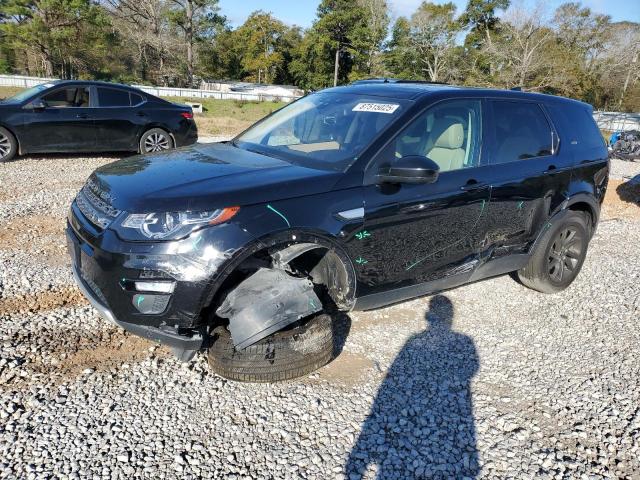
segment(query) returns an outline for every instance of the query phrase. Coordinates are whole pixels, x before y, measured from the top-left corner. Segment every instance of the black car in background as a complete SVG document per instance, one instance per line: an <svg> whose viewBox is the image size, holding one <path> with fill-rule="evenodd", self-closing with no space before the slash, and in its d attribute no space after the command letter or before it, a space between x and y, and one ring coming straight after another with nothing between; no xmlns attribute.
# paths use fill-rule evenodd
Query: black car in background
<svg viewBox="0 0 640 480"><path fill-rule="evenodd" d="M17 154L67 152L131 151L143 153L154 152L192 144L197 141L197 130L190 107L169 102L137 89L123 85L96 81L54 81L30 88L0 102L0 162L8 160Z"/></svg>
<svg viewBox="0 0 640 480"><path fill-rule="evenodd" d="M558 97L529 93L386 81L335 88L308 95L260 121L232 141L124 159L96 169L71 205L67 227L68 244L78 285L104 317L136 334L171 345L179 358L190 359L198 350L207 349L212 370L228 378L249 381L276 381L302 375L329 362L339 341L332 320L336 311L367 310L514 271L525 286L548 294L566 289L579 274L598 221L609 173L607 150L587 104ZM518 320L504 318L505 328L513 328ZM394 329L392 320L380 329Z"/></svg>

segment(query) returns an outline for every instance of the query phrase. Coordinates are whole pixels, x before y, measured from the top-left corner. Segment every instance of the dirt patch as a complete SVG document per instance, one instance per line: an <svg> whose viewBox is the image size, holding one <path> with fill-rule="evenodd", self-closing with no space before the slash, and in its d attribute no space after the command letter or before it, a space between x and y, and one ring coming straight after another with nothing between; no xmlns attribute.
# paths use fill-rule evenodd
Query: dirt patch
<svg viewBox="0 0 640 480"><path fill-rule="evenodd" d="M363 355L343 351L337 358L326 366L320 369L317 373L319 379L349 387L357 385L365 382L370 374L375 372L375 365L373 361Z"/></svg>
<svg viewBox="0 0 640 480"><path fill-rule="evenodd" d="M69 307L89 304L78 288L72 287L67 288L52 290L33 294L12 296L0 299L0 315L22 313L33 313L51 310L61 307Z"/></svg>
<svg viewBox="0 0 640 480"><path fill-rule="evenodd" d="M48 362L38 361L32 365L32 369L39 373L56 373L61 374L65 377L74 377L89 369L98 372L121 368L123 364L138 363L152 356L168 357L170 354L166 349L162 349L150 341L121 331L117 331L106 338L101 338L98 342L85 336L71 347L51 352L51 358Z"/></svg>
<svg viewBox="0 0 640 480"><path fill-rule="evenodd" d="M70 261L67 254L64 234L65 222L59 218L42 215L33 215L16 219L2 226L0 230L0 250L23 251L35 255L48 265L53 267L69 265Z"/></svg>
<svg viewBox="0 0 640 480"><path fill-rule="evenodd" d="M629 181L610 179L604 202L603 213L605 218L633 218L640 219L640 180L636 177Z"/></svg>

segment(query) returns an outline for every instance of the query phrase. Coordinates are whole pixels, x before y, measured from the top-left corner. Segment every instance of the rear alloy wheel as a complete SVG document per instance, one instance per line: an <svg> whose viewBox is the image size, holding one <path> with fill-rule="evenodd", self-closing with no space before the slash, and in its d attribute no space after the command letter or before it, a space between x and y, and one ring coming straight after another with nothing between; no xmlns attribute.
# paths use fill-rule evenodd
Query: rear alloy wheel
<svg viewBox="0 0 640 480"><path fill-rule="evenodd" d="M15 137L9 131L2 127L0 127L0 162L7 161L14 157L17 151L17 143Z"/></svg>
<svg viewBox="0 0 640 480"><path fill-rule="evenodd" d="M583 253L585 240L579 231L574 227L568 227L561 230L556 236L552 244L548 254L548 269L549 277L555 282L559 284L571 277L575 277L577 268Z"/></svg>
<svg viewBox="0 0 640 480"><path fill-rule="evenodd" d="M585 212L567 211L556 219L552 219L549 225L538 241L534 252L526 266L518 271L518 278L525 286L544 293L554 293L564 290L574 281L582 267L586 254L590 237L589 218Z"/></svg>
<svg viewBox="0 0 640 480"><path fill-rule="evenodd" d="M146 132L142 137L140 143L140 149L141 153L150 153L163 151L173 148L173 141L170 135L165 131L159 128L155 128Z"/></svg>

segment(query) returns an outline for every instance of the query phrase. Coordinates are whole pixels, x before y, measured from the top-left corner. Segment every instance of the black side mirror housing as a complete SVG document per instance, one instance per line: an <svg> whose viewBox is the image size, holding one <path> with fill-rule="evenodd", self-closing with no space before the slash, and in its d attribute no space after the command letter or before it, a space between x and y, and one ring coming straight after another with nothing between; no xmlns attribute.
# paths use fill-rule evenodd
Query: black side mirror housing
<svg viewBox="0 0 640 480"><path fill-rule="evenodd" d="M396 159L392 164L381 166L379 171L377 177L379 183L393 183L424 184L433 183L437 181L439 173L439 167L437 163L430 159L424 156L413 155Z"/></svg>

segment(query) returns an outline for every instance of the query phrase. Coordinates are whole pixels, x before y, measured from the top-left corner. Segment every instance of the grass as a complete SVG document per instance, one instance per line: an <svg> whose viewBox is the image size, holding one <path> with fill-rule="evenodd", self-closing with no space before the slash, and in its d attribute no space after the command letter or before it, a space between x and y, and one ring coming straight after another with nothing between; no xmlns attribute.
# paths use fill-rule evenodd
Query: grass
<svg viewBox="0 0 640 480"><path fill-rule="evenodd" d="M233 100L202 99L179 97L167 97L166 99L178 103L193 102L202 104L204 109L203 114L196 114L195 118L200 136L231 136L239 133L260 119L287 104L286 103L266 101L265 102ZM15 94L22 90L21 88L0 86L0 100Z"/></svg>
<svg viewBox="0 0 640 480"><path fill-rule="evenodd" d="M287 104L286 103L267 101L263 102L239 100L202 99L179 97L169 97L165 99L179 103L191 102L203 104L204 114L194 114L200 135L223 135L227 136L234 135L239 133L260 119Z"/></svg>

